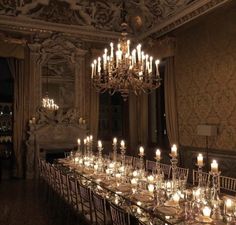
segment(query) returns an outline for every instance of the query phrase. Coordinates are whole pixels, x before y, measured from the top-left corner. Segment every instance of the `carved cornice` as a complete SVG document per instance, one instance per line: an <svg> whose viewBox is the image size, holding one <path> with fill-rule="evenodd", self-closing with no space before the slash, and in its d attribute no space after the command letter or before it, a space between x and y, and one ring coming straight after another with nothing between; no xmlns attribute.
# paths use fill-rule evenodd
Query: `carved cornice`
<svg viewBox="0 0 236 225"><path fill-rule="evenodd" d="M149 36L151 36L151 38L156 39L179 27L183 25L212 10L219 6L231 1L233 0L200 0L198 1L194 1L181 11L180 11L162 23L159 24L144 34L140 36L140 39L143 39Z"/></svg>

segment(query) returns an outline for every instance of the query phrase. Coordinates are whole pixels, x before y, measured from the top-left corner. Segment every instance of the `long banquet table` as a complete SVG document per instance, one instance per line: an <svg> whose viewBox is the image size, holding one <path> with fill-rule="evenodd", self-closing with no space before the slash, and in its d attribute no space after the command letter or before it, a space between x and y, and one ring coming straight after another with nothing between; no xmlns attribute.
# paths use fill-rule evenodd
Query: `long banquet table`
<svg viewBox="0 0 236 225"><path fill-rule="evenodd" d="M148 188L147 174L141 179L139 179L139 183L135 185L131 183L131 179L128 175L125 180L118 176L112 176L105 172L105 167L102 171L98 171L92 167L87 167L82 164L77 163L71 159L60 159L56 162L55 166L74 177L97 193L104 197L108 202L112 202L118 205L131 215L144 223L149 224L183 225L199 225L206 224L225 225L224 218L215 220L209 219L208 221L201 216L194 217L192 211L190 211L188 202L193 200L187 199L190 192L192 193L192 187L186 188L182 188L181 192L179 192L181 198L180 198L178 206L174 204L173 200L170 200L170 193L160 191L168 185L169 181L164 181L158 192L158 197L156 192L149 192L147 186ZM199 206L196 205L196 210L198 210L199 215L201 214ZM155 179L152 184L156 183Z"/></svg>

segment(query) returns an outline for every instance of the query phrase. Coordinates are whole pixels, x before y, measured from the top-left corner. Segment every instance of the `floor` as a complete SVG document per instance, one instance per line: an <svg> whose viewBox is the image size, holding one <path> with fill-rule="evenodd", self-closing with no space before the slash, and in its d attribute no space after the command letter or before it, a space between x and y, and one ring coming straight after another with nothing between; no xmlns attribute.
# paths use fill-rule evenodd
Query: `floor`
<svg viewBox="0 0 236 225"><path fill-rule="evenodd" d="M2 180L0 183L0 225L80 225L84 224L80 217L75 217L64 203L54 200L47 195L44 188L36 182L32 180Z"/></svg>

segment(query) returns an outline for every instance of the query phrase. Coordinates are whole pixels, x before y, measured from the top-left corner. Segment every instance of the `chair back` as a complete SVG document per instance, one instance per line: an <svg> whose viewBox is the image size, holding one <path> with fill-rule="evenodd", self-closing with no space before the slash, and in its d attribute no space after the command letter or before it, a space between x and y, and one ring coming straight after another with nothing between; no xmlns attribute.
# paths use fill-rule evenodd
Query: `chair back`
<svg viewBox="0 0 236 225"><path fill-rule="evenodd" d="M176 178L178 179L185 180L187 183L189 170L188 168L177 167L176 170ZM172 174L172 167L171 167L169 175L169 178L171 178Z"/></svg>
<svg viewBox="0 0 236 225"><path fill-rule="evenodd" d="M202 184L205 186L209 186L210 179L211 175L210 174L206 172L202 172ZM193 185L195 186L199 184L199 171L195 170L193 170Z"/></svg>
<svg viewBox="0 0 236 225"><path fill-rule="evenodd" d="M133 157L128 155L125 155L125 163L128 165L132 166L133 161Z"/></svg>
<svg viewBox="0 0 236 225"><path fill-rule="evenodd" d="M156 172L156 162L150 160L146 160L146 170L150 172Z"/></svg>
<svg viewBox="0 0 236 225"><path fill-rule="evenodd" d="M142 165L141 166L140 158L136 157L133 157L133 167L136 169L141 169ZM146 166L144 165L143 165L144 167ZM144 162L145 162L145 161L144 160Z"/></svg>
<svg viewBox="0 0 236 225"><path fill-rule="evenodd" d="M110 203L110 208L112 224L115 225L130 225L130 215L127 213L122 209L116 205L112 203Z"/></svg>
<svg viewBox="0 0 236 225"><path fill-rule="evenodd" d="M162 172L166 178L169 178L171 169L171 165L162 163L160 163L160 168Z"/></svg>
<svg viewBox="0 0 236 225"><path fill-rule="evenodd" d="M107 224L107 218L106 203L105 199L101 196L97 194L94 192L92 192L92 199L94 207L95 215L95 219L96 225L105 224Z"/></svg>
<svg viewBox="0 0 236 225"><path fill-rule="evenodd" d="M227 193L234 194L235 196L236 192L236 178L233 178L224 176L220 176L220 190L221 192L225 192Z"/></svg>
<svg viewBox="0 0 236 225"><path fill-rule="evenodd" d="M70 203L73 209L77 211L79 211L80 207L80 204L77 186L77 182L74 177L69 176L68 179L69 189Z"/></svg>
<svg viewBox="0 0 236 225"><path fill-rule="evenodd" d="M61 195L66 202L69 202L70 201L69 196L68 181L68 176L62 172L60 172L61 182Z"/></svg>
<svg viewBox="0 0 236 225"><path fill-rule="evenodd" d="M93 211L92 204L91 192L90 188L89 188L85 186L79 182L77 182L78 189L80 200L83 215L87 218L86 215L87 215L90 217L88 218L90 222L93 222L93 218L92 211Z"/></svg>

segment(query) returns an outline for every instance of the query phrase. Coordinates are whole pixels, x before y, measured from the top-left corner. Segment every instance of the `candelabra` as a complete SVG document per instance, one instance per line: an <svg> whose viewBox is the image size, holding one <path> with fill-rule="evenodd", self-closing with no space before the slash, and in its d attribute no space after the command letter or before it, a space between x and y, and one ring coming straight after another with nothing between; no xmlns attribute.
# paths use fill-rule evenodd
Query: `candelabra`
<svg viewBox="0 0 236 225"><path fill-rule="evenodd" d="M117 143L113 143L113 160L116 164L117 158Z"/></svg>
<svg viewBox="0 0 236 225"><path fill-rule="evenodd" d="M213 207L213 211L212 218L215 219L222 219L221 211L220 206L219 189L220 191L220 174L221 172L217 170L218 171L213 171L209 172L212 177L212 192L211 199Z"/></svg>
<svg viewBox="0 0 236 225"><path fill-rule="evenodd" d="M198 186L199 188L203 187L203 166L205 165L201 164L196 164L198 167Z"/></svg>
<svg viewBox="0 0 236 225"><path fill-rule="evenodd" d="M120 148L121 150L121 158L122 166L125 166L125 155L126 149L125 145L122 144Z"/></svg>
<svg viewBox="0 0 236 225"><path fill-rule="evenodd" d="M172 184L173 189L173 193L175 193L177 188L176 175L177 177L177 166L178 162L177 155L172 153L170 155L171 157L171 161L170 159L171 163L172 175L172 180L173 186Z"/></svg>

